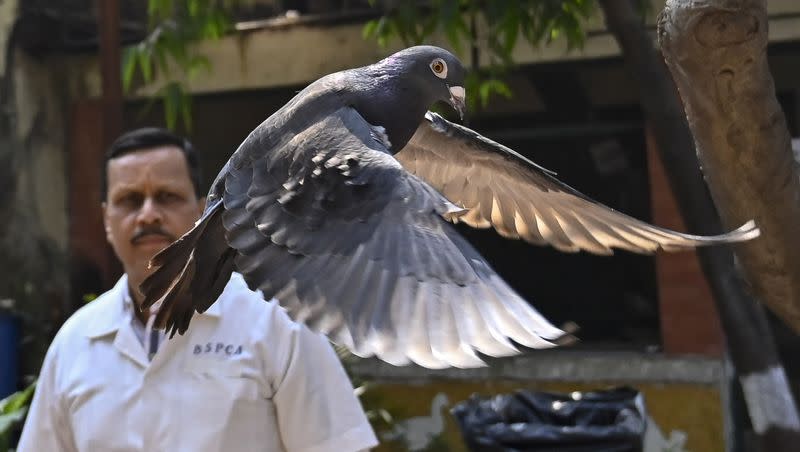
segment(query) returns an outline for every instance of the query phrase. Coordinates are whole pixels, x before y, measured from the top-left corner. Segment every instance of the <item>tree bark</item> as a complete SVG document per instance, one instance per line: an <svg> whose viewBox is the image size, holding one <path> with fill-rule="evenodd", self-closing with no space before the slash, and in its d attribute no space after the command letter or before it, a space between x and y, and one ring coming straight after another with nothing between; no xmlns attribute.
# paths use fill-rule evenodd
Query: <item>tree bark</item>
<svg viewBox="0 0 800 452"><path fill-rule="evenodd" d="M724 224L729 227L754 217L762 233L760 238L736 248L741 264L757 298L769 307L796 332L800 333L800 190L800 176L792 154L790 137L782 110L775 96L773 81L767 63L767 27L766 0L669 0L659 19L659 38L664 56L683 100L700 162Z"/></svg>
<svg viewBox="0 0 800 452"><path fill-rule="evenodd" d="M735 266L732 250L728 247L713 247L697 250L701 266L710 284L725 333L729 353L742 385L749 414L762 451L793 451L800 440L800 423L795 405L763 310L749 295ZM723 230L719 216L705 184L694 153L695 143L675 86L661 57L652 44L652 39L645 29L630 0L599 0L609 29L622 48L624 60L630 72L636 75L643 110L648 119L673 191L687 226L693 233L719 233ZM734 216L732 223L747 221Z"/></svg>

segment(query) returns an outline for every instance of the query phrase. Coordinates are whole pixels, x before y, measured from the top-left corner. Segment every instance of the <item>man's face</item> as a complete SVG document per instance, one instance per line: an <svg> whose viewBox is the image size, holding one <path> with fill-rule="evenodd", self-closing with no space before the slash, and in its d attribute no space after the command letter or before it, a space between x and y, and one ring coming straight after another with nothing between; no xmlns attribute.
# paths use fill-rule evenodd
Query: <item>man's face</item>
<svg viewBox="0 0 800 452"><path fill-rule="evenodd" d="M190 176L187 161L181 150L174 146L162 146L146 150L131 152L110 160L107 165L108 192L103 206L105 227L108 241L121 261L132 287L137 287L151 271L147 269L148 262L154 255L190 229L199 217L204 207L202 200L198 200Z"/></svg>

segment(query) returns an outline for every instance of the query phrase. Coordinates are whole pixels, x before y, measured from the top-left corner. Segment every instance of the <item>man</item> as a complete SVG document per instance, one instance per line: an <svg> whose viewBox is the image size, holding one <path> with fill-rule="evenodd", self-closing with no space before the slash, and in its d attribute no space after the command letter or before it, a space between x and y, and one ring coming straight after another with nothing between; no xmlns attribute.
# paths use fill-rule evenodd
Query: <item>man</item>
<svg viewBox="0 0 800 452"><path fill-rule="evenodd" d="M258 293L250 291L241 277L235 273L219 299L205 314L199 315L186 335L167 340L163 333L152 329L152 316L135 308L142 298L137 288L150 272L146 266L151 257L193 226L203 209L198 161L191 143L165 130L149 128L126 133L110 146L103 174L103 212L107 238L126 271L115 287L76 312L62 327L49 348L18 448L21 452L66 451L356 451L375 446L377 442L348 379L326 339L289 319L276 302L265 302Z"/></svg>

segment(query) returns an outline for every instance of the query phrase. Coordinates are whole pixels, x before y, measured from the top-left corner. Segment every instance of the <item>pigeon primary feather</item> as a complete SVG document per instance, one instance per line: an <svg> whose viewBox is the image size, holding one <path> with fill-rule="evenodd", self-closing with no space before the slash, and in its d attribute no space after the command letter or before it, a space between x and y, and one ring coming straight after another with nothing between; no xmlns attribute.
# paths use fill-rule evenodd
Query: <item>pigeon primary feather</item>
<svg viewBox="0 0 800 452"><path fill-rule="evenodd" d="M374 356L398 366L413 362L429 368L482 366L478 353L501 357L519 352L515 343L534 348L553 347L565 333L552 325L505 283L450 223L462 222L477 228L493 228L503 236L563 250L610 254L616 248L643 253L749 240L760 234L753 222L720 236L695 236L658 228L601 205L557 180L553 174L510 149L427 110L441 100L463 115L465 69L456 57L439 47L419 46L400 51L372 65L331 74L312 83L250 133L216 177L209 191L206 209L195 227L151 260L157 270L140 286L145 298L142 309L159 302L156 324L173 334L186 332L194 312L203 312L218 298L233 271L241 272L250 287L261 290L266 300L276 298L292 317L362 356Z"/></svg>

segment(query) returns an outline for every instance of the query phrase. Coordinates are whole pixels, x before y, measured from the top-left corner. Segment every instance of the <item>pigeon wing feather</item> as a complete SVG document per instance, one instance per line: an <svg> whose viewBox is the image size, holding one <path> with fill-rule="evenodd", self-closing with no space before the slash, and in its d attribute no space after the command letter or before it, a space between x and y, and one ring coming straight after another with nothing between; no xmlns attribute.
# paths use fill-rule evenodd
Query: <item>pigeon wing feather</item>
<svg viewBox="0 0 800 452"><path fill-rule="evenodd" d="M383 140L376 138L375 129L352 108L344 107L314 122L272 152L229 170L225 183L223 220L228 244L237 251L236 266L251 286L262 290L266 299L275 297L294 318L340 342L362 356L376 355L393 364L414 362L427 367L473 367L483 364L476 351L499 357L517 352L509 339L530 347L550 347L563 333L549 323L511 289L444 219L462 212L424 182L408 172L389 154Z"/></svg>
<svg viewBox="0 0 800 452"><path fill-rule="evenodd" d="M649 254L661 249L669 251L714 244L744 241L759 236L759 231L752 220L730 233L713 236L699 236L676 232L648 224L594 201L555 178L554 174L514 151L467 128L448 121L436 114L428 112L412 139L395 157L407 170L423 179L452 202L469 211L456 219L473 227L484 228L492 227L505 237L518 238L539 245L551 245L562 251L575 252L582 250L597 254L610 254L617 248L639 253Z"/></svg>

